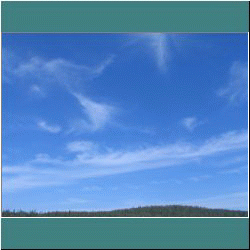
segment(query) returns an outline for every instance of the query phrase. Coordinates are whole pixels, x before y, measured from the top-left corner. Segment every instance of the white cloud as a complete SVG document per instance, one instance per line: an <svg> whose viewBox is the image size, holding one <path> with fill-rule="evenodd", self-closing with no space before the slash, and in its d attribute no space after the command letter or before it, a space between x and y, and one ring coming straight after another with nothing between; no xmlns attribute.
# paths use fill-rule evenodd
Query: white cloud
<svg viewBox="0 0 250 250"><path fill-rule="evenodd" d="M13 72L14 70L17 66L20 61L20 59L12 50L7 47L3 47L2 50L2 83L5 83L12 84L16 82L16 79L13 78Z"/></svg>
<svg viewBox="0 0 250 250"><path fill-rule="evenodd" d="M158 66L160 70L165 70L166 68L166 62L168 58L169 54L168 53L167 42L167 38L166 34L160 33L151 33L150 36L152 40L151 45L152 46L155 53L156 58Z"/></svg>
<svg viewBox="0 0 250 250"><path fill-rule="evenodd" d="M37 126L43 130L47 131L51 133L59 133L61 131L61 127L59 126L52 125L48 125L46 121L39 121L37 124Z"/></svg>
<svg viewBox="0 0 250 250"><path fill-rule="evenodd" d="M41 87L35 84L30 87L30 92L39 96L44 97L45 97L45 94L41 88Z"/></svg>
<svg viewBox="0 0 250 250"><path fill-rule="evenodd" d="M241 131L231 131L227 133L222 134L220 137L214 137L206 141L206 143L200 148L199 153L201 155L206 155L218 153L228 151L235 150L239 150L243 148L247 149L248 145L248 132L247 130L243 130Z"/></svg>
<svg viewBox="0 0 250 250"><path fill-rule="evenodd" d="M111 55L106 59L98 65L93 67L89 67L84 65L80 65L60 58L49 60L45 60L39 57L32 57L29 61L21 63L20 65L13 70L14 74L20 77L29 76L29 75L36 79L40 80L41 84L46 84L51 87L51 82L59 84L65 87L70 90L78 90L80 87L80 83L81 83L87 80L91 80L101 75L108 65L110 65L113 61L114 55Z"/></svg>
<svg viewBox="0 0 250 250"><path fill-rule="evenodd" d="M39 57L34 57L25 62L19 63L19 65L12 70L12 73L20 78L29 77L38 81L30 87L30 91L44 97L44 88L53 88L53 85L57 84L65 88L68 93L75 97L83 108L84 113L87 115L88 120L80 119L76 119L76 121L71 121L69 133L75 131L95 131L103 128L110 121L113 114L117 109L110 105L96 102L80 94L84 85L83 83L100 76L109 65L113 63L115 55L111 55L95 66L90 67L74 63L60 58L48 60L45 60ZM40 121L37 125L41 128L55 134L60 131L60 127L56 126L50 126L44 121Z"/></svg>
<svg viewBox="0 0 250 250"><path fill-rule="evenodd" d="M32 92L41 92L41 88L37 85L32 85L31 88L30 88Z"/></svg>
<svg viewBox="0 0 250 250"><path fill-rule="evenodd" d="M133 130L142 133L153 133L152 130L145 128L127 127L121 124L116 123L113 119L115 113L121 110L120 109L109 104L97 102L82 94L84 90L84 83L88 80L92 80L102 75L108 66L114 62L115 55L111 54L107 58L96 65L90 67L85 65L77 64L73 62L60 58L46 60L40 57L34 57L26 61L19 62L18 65L12 68L12 74L26 80L26 77L31 77L32 80L36 79L36 84L31 84L29 92L41 97L46 97L45 93L49 93L50 89L55 85L63 87L71 95L75 98L82 107L83 113L87 116L87 120L80 117L68 121L69 123L69 127L66 133L69 134L73 133L80 134L83 132L93 132L105 128L107 124L126 130ZM42 121L39 125L40 128L44 128L52 131L46 123Z"/></svg>
<svg viewBox="0 0 250 250"><path fill-rule="evenodd" d="M113 55L111 55L105 60L98 65L93 71L94 72L97 74L102 74L105 69L112 63L114 62L115 55L111 54Z"/></svg>
<svg viewBox="0 0 250 250"><path fill-rule="evenodd" d="M163 33L146 33L141 36L143 39L144 40L146 39L149 43L149 45L153 51L154 56L158 67L160 71L165 71L166 69L166 64L169 59L168 37L168 35Z"/></svg>
<svg viewBox="0 0 250 250"><path fill-rule="evenodd" d="M79 121L73 125L73 130L77 128L78 125L78 129L82 127L83 129L95 131L100 129L104 127L111 119L113 114L117 111L115 107L102 103L98 103L93 101L88 98L87 98L80 94L74 93L73 94L77 99L80 104L83 108L84 113L88 116L88 121L82 120Z"/></svg>
<svg viewBox="0 0 250 250"><path fill-rule="evenodd" d="M133 35L129 34L129 36L130 40L123 46L131 46L135 44L137 44L139 49L140 48L144 48L144 52L149 52L153 56L158 68L163 73L166 69L166 64L167 62L170 58L170 47L169 43L170 35L165 33L142 33L140 34Z"/></svg>
<svg viewBox="0 0 250 250"><path fill-rule="evenodd" d="M185 128L191 132L193 132L194 129L199 126L204 124L206 122L204 121L197 121L199 120L195 117L186 117L188 118L184 118L181 122L181 123Z"/></svg>
<svg viewBox="0 0 250 250"><path fill-rule="evenodd" d="M247 63L243 63L239 61L235 61L232 65L230 69L230 75L229 79L228 86L217 91L217 95L223 97L227 98L231 104L238 104L243 101L247 101L248 97L248 68Z"/></svg>
<svg viewBox="0 0 250 250"><path fill-rule="evenodd" d="M131 151L123 150L100 152L99 148L93 147L89 144L88 151L82 151L83 148L87 149L87 144L83 144L74 142L69 146L76 154L73 159L68 159L58 158L54 159L45 154L37 155L35 159L30 161L23 165L27 165L31 167L28 174L27 171L18 172L18 176L11 177L7 180L3 179L3 190L6 191L15 189L32 187L44 185L45 186L65 184L69 184L78 179L92 178L96 177L119 174L142 170L181 165L195 161L199 158L208 157L212 157L232 152L238 152L242 154L241 150L246 150L248 147L248 133L246 129L242 131L232 131L210 139L199 145L188 143L178 143L161 146L148 147L141 149ZM11 166L8 166L8 171L11 172ZM18 185L9 185L16 182L18 182ZM46 168L41 167L46 163ZM5 166L3 166L3 171ZM13 169L15 170L17 166Z"/></svg>
<svg viewBox="0 0 250 250"><path fill-rule="evenodd" d="M47 176L41 175L43 176L36 175L35 172L34 168L31 170L33 171L28 174L22 174L18 176L10 177L3 176L4 181L3 184L4 189L3 187L4 192L13 192L22 189L27 189L41 187L49 186L66 185L65 181L61 178L59 180L53 176L45 175ZM39 170L36 171L39 173Z"/></svg>

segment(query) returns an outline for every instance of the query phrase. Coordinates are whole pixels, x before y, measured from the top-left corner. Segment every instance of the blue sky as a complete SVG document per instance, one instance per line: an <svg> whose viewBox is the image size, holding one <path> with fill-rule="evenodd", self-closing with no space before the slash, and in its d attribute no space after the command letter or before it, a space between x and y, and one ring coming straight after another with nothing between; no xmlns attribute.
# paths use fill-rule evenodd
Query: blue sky
<svg viewBox="0 0 250 250"><path fill-rule="evenodd" d="M149 205L181 204L208 207L248 210L248 39L247 34L190 34L136 33L132 34L3 34L2 41L2 209L15 209L43 211L60 210L108 210Z"/></svg>

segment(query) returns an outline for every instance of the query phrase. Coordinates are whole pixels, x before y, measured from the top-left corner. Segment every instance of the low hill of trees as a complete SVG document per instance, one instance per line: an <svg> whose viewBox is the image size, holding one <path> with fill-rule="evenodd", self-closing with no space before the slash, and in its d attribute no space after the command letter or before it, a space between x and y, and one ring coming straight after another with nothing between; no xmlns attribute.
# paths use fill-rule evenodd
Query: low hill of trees
<svg viewBox="0 0 250 250"><path fill-rule="evenodd" d="M248 217L248 211L231 210L217 209L209 209L207 208L188 206L172 205L170 206L150 206L134 208L117 210L109 211L88 212L84 211L63 211L45 212L47 213L33 211L29 212L21 211L12 211L6 210L2 212L2 217Z"/></svg>

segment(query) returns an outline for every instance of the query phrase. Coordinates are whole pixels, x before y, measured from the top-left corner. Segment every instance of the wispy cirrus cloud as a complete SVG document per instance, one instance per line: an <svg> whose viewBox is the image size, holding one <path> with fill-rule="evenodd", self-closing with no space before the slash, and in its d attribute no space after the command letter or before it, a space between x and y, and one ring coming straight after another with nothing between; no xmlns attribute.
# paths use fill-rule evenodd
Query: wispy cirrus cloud
<svg viewBox="0 0 250 250"><path fill-rule="evenodd" d="M143 48L146 52L147 53L151 54L154 59L157 66L160 72L165 72L165 71L167 67L167 62L169 61L170 57L170 46L169 41L171 37L169 34L156 32L154 33L147 33L135 34L129 35L130 40L123 46L131 46L135 44L139 44L141 45L137 47L139 48Z"/></svg>
<svg viewBox="0 0 250 250"><path fill-rule="evenodd" d="M29 87L29 92L35 96L40 97L49 97L49 93L53 88L62 87L71 95L75 98L82 108L84 119L80 116L73 119L68 120L68 128L65 132L68 134L79 134L87 132L93 132L104 129L108 124L123 130L133 130L139 133L151 134L155 132L152 129L136 127L126 126L114 120L115 116L121 109L106 103L95 101L91 98L87 96L84 90L85 82L89 81L101 76L104 72L114 61L116 55L110 54L108 57L92 67L75 63L71 61L61 58L46 59L36 56L29 59L18 60L18 63L12 65L10 69L6 66L10 76L21 79L26 82L31 82L26 79L32 79L32 82L37 81ZM150 41L150 42L154 48L161 47L164 43L161 34L150 34L146 40ZM46 123L42 122L39 127L53 133L53 129ZM159 51L158 55L161 59L159 60L162 67L164 63L163 57ZM10 65L9 61L13 61L16 55L8 58L6 65Z"/></svg>
<svg viewBox="0 0 250 250"><path fill-rule="evenodd" d="M53 176L46 175L46 177L43 175L45 178L41 178L41 176L35 174L34 169L35 171L34 167L30 173L25 174L17 175L13 177L5 176L3 176L4 180L4 192L11 192L19 190L35 188L42 187L50 186L65 185L65 180L62 179L64 178L56 179L55 180L55 176L51 175Z"/></svg>
<svg viewBox="0 0 250 250"><path fill-rule="evenodd" d="M79 121L79 120L75 122L76 123L72 125L71 131L82 129L85 130L89 130L94 131L98 130L102 128L111 120L113 115L117 110L116 108L110 105L96 102L78 93L73 93L73 96L77 99L79 103L82 107L83 108L83 112L87 115L88 119L87 121L83 119Z"/></svg>
<svg viewBox="0 0 250 250"><path fill-rule="evenodd" d="M71 148L71 152L76 152L75 158L71 159L58 158L54 159L46 155L37 156L35 160L22 164L29 166L29 172L26 170L22 172L20 167L20 172L16 171L18 166L15 166L15 172L19 172L17 176L9 177L3 180L3 190L6 191L16 189L27 188L36 186L59 185L63 183L71 183L78 179L92 178L97 177L132 172L142 170L173 166L179 166L187 163L196 161L197 158L212 157L225 154L231 152L240 152L240 150L246 150L248 146L248 132L244 130L242 131L232 131L210 139L199 145L188 143L178 143L151 147L130 151L122 150L102 152L94 148L72 142L68 144L68 148ZM44 164L49 164L50 168L38 168ZM11 172L11 166L8 165L7 172ZM16 186L11 184L16 181L20 183ZM3 174L7 174L3 165ZM84 151L83 147L89 149Z"/></svg>
<svg viewBox="0 0 250 250"><path fill-rule="evenodd" d="M34 93L42 95L42 93L45 98L45 92L46 88L49 92L53 87L64 87L70 93L74 91L76 92L82 91L82 87L85 82L101 76L104 72L106 68L114 62L115 55L111 54L105 59L93 66L87 66L82 64L78 64L72 61L61 58L45 59L41 57L37 56L33 57L29 59L21 59L15 54L11 52L7 49L3 48L4 53L3 62L3 74L6 79L12 79L6 82L20 82L15 79L20 79L26 82L30 82L26 79L32 79L32 82L36 81L36 83L30 86L30 91Z"/></svg>
<svg viewBox="0 0 250 250"><path fill-rule="evenodd" d="M21 63L13 70L13 74L14 74L20 77L31 76L35 79L40 80L40 84L47 84L52 82L58 84L63 85L70 89L79 89L79 84L85 81L93 79L101 75L106 68L113 62L114 56L115 55L111 55L99 64L95 66L91 67L85 65L77 64L73 62L60 58L46 60L40 57L33 57L29 60Z"/></svg>
<svg viewBox="0 0 250 250"><path fill-rule="evenodd" d="M46 97L46 95L44 91L42 90L41 86L39 86L35 84L33 84L30 88L30 92L31 94L36 96L39 97Z"/></svg>
<svg viewBox="0 0 250 250"><path fill-rule="evenodd" d="M227 98L231 104L238 104L244 101L247 101L248 97L248 68L247 63L242 62L238 61L234 61L232 65L229 72L230 76L229 77L229 81L227 86L218 90L217 95L221 97Z"/></svg>
<svg viewBox="0 0 250 250"><path fill-rule="evenodd" d="M13 79L13 72L16 67L17 67L21 60L20 59L10 48L4 47L2 49L2 82L5 83L12 84L16 83L16 79Z"/></svg>
<svg viewBox="0 0 250 250"><path fill-rule="evenodd" d="M93 100L85 95L81 94L85 82L101 76L107 67L114 62L115 55L112 54L96 65L91 67L79 64L60 58L46 60L40 57L33 57L26 61L22 61L17 65L13 66L11 71L13 76L25 79L30 76L37 83L30 86L30 92L37 95L45 97L46 88L49 89L54 87L52 86L61 86L72 96L77 99L78 103L82 106L84 114L86 114L88 119L77 119L70 124L70 132L75 131L95 131L104 127L110 120L112 116L118 109L110 105L93 101ZM36 125L43 129L53 133L59 132L59 128L49 126L46 122L42 121Z"/></svg>
<svg viewBox="0 0 250 250"><path fill-rule="evenodd" d="M116 55L112 54L108 57L94 68L93 71L96 75L97 74L101 75L108 66L114 62L114 57L115 59Z"/></svg>
<svg viewBox="0 0 250 250"><path fill-rule="evenodd" d="M39 128L45 131L52 133L58 133L62 131L60 130L62 130L60 126L56 125L49 125L46 121L42 120L37 123L38 128Z"/></svg>
<svg viewBox="0 0 250 250"><path fill-rule="evenodd" d="M206 122L204 121L200 121L195 117L186 117L188 118L184 118L181 122L181 123L185 128L191 132L193 132L195 128L199 126L204 124Z"/></svg>
<svg viewBox="0 0 250 250"><path fill-rule="evenodd" d="M150 39L150 45L152 46L155 56L155 57L158 67L161 71L165 71L166 67L166 64L169 58L169 52L167 35L163 33L151 33L147 35Z"/></svg>

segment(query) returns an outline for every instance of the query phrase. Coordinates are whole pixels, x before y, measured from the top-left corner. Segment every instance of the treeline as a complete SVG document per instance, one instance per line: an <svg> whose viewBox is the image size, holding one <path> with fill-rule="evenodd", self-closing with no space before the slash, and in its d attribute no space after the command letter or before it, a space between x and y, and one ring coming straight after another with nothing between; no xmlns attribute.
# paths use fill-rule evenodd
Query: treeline
<svg viewBox="0 0 250 250"><path fill-rule="evenodd" d="M199 207L187 206L172 205L170 206L152 206L142 207L127 209L108 211L91 212L79 211L67 211L59 212L61 211L49 212L40 212L32 211L28 212L22 211L14 211L6 210L2 212L2 217L248 217L248 211L229 210L219 209L211 209Z"/></svg>

